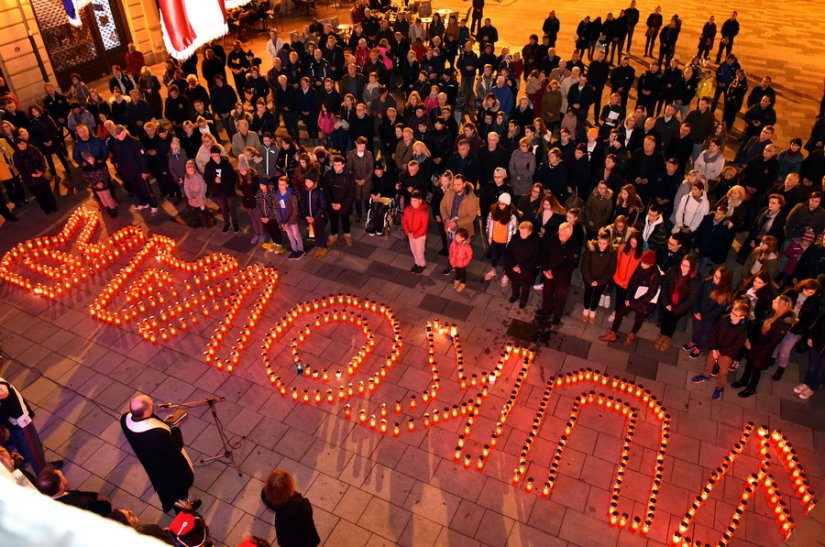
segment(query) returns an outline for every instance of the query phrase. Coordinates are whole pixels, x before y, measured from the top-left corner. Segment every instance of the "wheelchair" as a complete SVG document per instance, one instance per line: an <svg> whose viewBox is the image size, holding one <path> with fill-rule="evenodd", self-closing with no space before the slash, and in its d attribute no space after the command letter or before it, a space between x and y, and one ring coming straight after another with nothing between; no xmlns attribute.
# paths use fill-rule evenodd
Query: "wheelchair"
<svg viewBox="0 0 825 547"><path fill-rule="evenodd" d="M400 225L401 221L401 197L397 195L391 198L387 197L383 197L376 199L370 198L369 207L366 217L365 229L369 236L382 235L388 238L391 233L394 225Z"/></svg>

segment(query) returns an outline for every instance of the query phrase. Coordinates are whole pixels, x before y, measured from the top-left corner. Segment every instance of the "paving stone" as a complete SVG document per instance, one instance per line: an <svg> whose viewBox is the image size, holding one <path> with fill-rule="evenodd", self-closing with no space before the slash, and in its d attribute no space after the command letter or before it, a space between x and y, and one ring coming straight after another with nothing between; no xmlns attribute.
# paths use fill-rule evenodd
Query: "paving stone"
<svg viewBox="0 0 825 547"><path fill-rule="evenodd" d="M411 516L409 511L378 497L373 497L368 504L366 508L357 523L364 528L386 539L397 542Z"/></svg>
<svg viewBox="0 0 825 547"><path fill-rule="evenodd" d="M645 378L656 379L659 365L659 362L651 358L642 356L641 354L632 353L629 357L628 365L627 369L629 373Z"/></svg>
<svg viewBox="0 0 825 547"><path fill-rule="evenodd" d="M782 419L820 431L825 431L825 410L811 408L809 405L801 404L797 401L781 398L779 401L780 409L779 413Z"/></svg>

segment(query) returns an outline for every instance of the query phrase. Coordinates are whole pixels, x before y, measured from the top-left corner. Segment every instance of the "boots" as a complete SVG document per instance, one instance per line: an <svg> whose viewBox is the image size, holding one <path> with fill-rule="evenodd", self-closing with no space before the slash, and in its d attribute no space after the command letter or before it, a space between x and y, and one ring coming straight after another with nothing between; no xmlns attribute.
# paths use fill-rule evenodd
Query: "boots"
<svg viewBox="0 0 825 547"><path fill-rule="evenodd" d="M665 337L664 335L660 335L654 344L654 347L657 349L661 350L661 345Z"/></svg>
<svg viewBox="0 0 825 547"><path fill-rule="evenodd" d="M784 373L785 369L786 368L780 367L779 366L774 374L773 373L772 379L775 381L779 381L782 377Z"/></svg>
<svg viewBox="0 0 825 547"><path fill-rule="evenodd" d="M635 333L631 332L629 332L626 338L623 343L624 346L629 346L635 342L637 337Z"/></svg>
<svg viewBox="0 0 825 547"><path fill-rule="evenodd" d="M671 337L665 336L663 336L658 348L660 351L664 352L668 351L672 344L672 340Z"/></svg>
<svg viewBox="0 0 825 547"><path fill-rule="evenodd" d="M609 330L603 335L599 337L599 340L607 343L614 342L617 340L617 333L611 330Z"/></svg>
<svg viewBox="0 0 825 547"><path fill-rule="evenodd" d="M351 234L344 234L344 237L345 243L348 247L352 247L353 244L353 240Z"/></svg>
<svg viewBox="0 0 825 547"><path fill-rule="evenodd" d="M328 247L332 247L337 241L339 236L337 235L339 234L333 234L328 237L327 244Z"/></svg>

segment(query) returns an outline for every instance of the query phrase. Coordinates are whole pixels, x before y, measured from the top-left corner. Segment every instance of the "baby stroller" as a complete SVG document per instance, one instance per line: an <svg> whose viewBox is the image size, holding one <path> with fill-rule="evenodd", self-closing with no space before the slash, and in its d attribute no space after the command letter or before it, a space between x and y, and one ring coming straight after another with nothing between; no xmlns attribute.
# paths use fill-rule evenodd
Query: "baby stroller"
<svg viewBox="0 0 825 547"><path fill-rule="evenodd" d="M400 216L401 212L400 201L400 197L397 195L391 198L389 197L381 197L377 199L370 198L369 208L366 218L365 228L369 236L381 235L389 236L392 230L392 226L396 224L400 225Z"/></svg>

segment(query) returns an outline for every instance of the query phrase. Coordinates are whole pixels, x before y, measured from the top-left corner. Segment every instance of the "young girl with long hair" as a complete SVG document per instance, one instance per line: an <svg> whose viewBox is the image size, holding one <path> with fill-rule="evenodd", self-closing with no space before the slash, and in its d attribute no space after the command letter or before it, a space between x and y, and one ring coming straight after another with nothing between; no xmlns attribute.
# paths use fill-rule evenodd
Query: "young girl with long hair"
<svg viewBox="0 0 825 547"><path fill-rule="evenodd" d="M692 305L698 290L700 282L696 260L692 255L686 255L682 260L668 271L663 281L661 293L660 336L655 345L658 350L665 352L671 347L672 337L679 319L690 311Z"/></svg>
<svg viewBox="0 0 825 547"><path fill-rule="evenodd" d="M491 254L490 263L491 268L484 276L484 281L489 281L497 277L497 268L502 259L506 247L518 229L518 220L515 207L513 206L510 194L505 192L499 196L497 203L490 206L486 221L486 235ZM502 287L508 283L502 278Z"/></svg>
<svg viewBox="0 0 825 547"><path fill-rule="evenodd" d="M783 294L791 299L793 303L793 310L798 319L797 323L792 327L779 344L773 354L774 358L778 359L778 367L772 378L775 382L781 379L790 360L791 352L800 340L809 336L819 314L820 310L820 297L821 283L815 279L807 279L796 284L793 288L786 290Z"/></svg>
<svg viewBox="0 0 825 547"><path fill-rule="evenodd" d="M775 279L780 271L780 258L777 238L771 235L766 235L762 237L759 245L750 253L743 267L742 272L742 278L764 271L769 275L771 279Z"/></svg>
<svg viewBox="0 0 825 547"><path fill-rule="evenodd" d="M772 354L788 331L797 321L793 310L794 306L790 298L784 294L773 299L771 304L772 314L764 321L754 323L748 335L748 340L745 344L746 350L746 364L744 372L738 381L731 384L735 388L745 388L738 393L739 397L746 398L755 394L761 376L761 372L769 367L773 361Z"/></svg>
<svg viewBox="0 0 825 547"><path fill-rule="evenodd" d="M726 266L722 265L715 268L710 276L704 279L700 285L698 294L692 305L692 333L691 340L682 347L683 351L688 351L691 358L698 358L708 346L711 329L732 301L731 276Z"/></svg>

